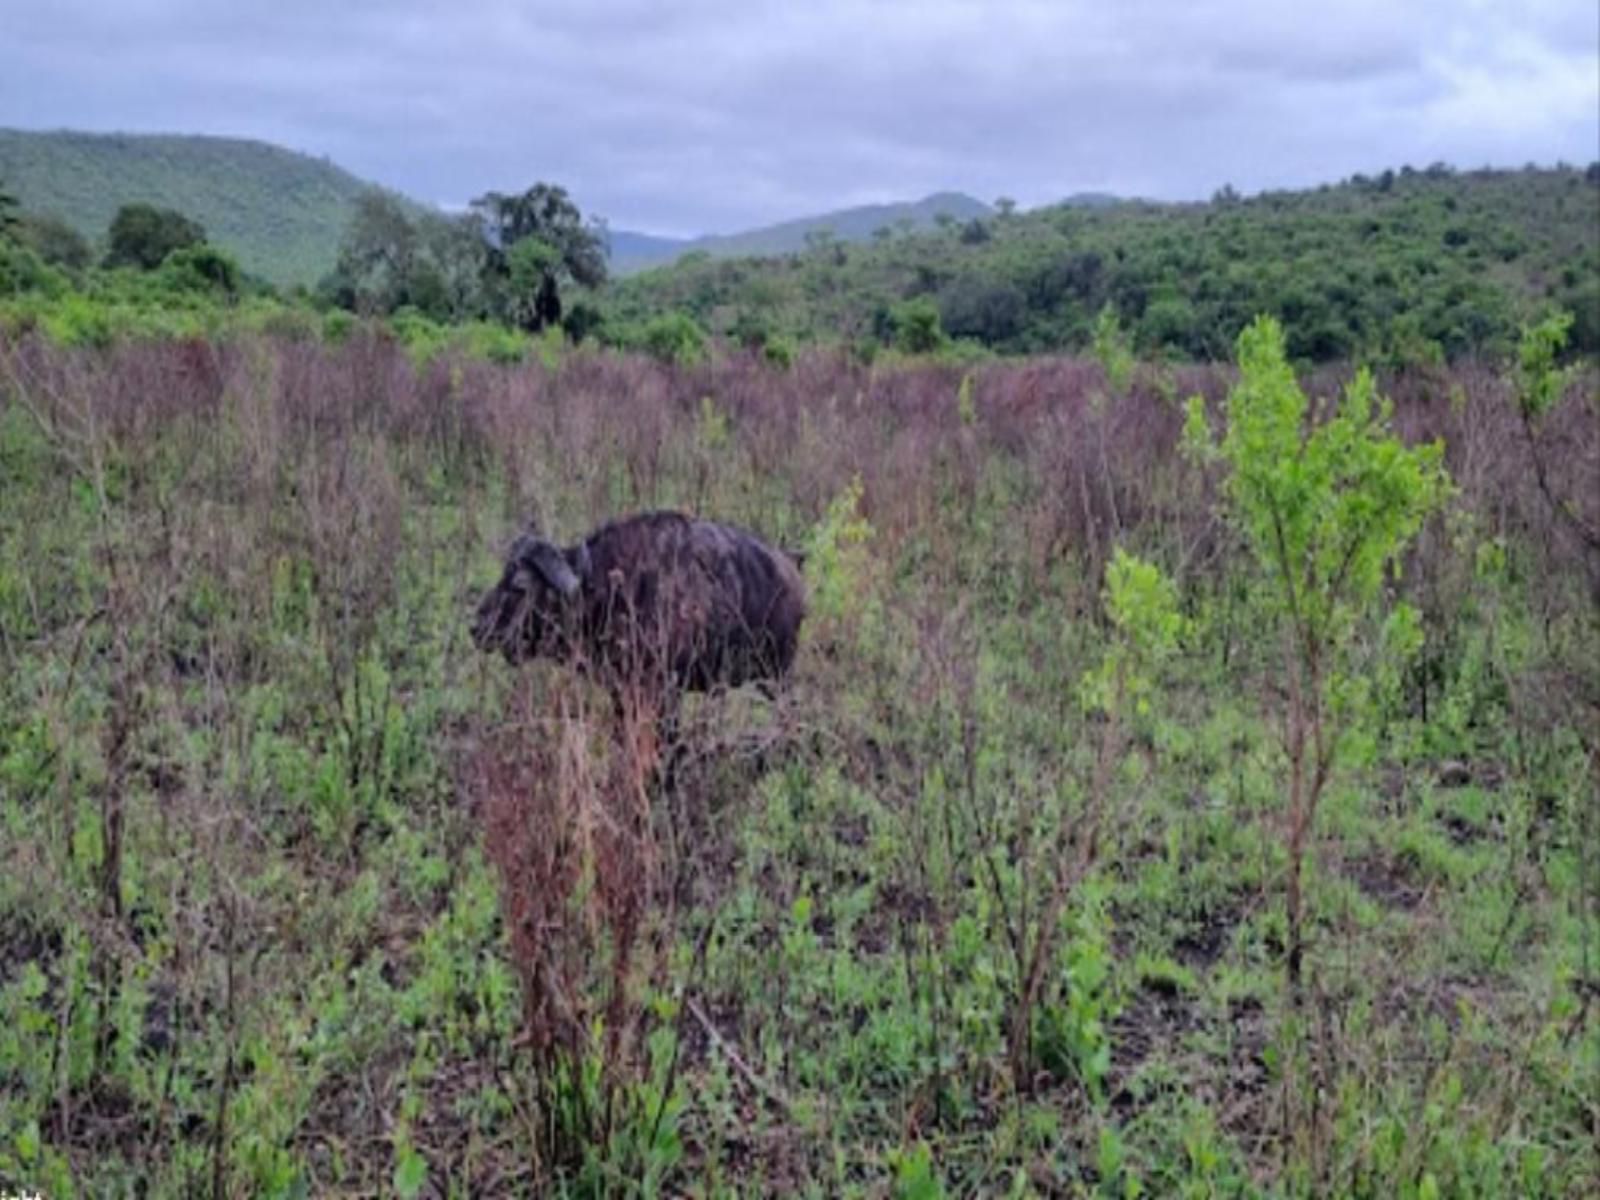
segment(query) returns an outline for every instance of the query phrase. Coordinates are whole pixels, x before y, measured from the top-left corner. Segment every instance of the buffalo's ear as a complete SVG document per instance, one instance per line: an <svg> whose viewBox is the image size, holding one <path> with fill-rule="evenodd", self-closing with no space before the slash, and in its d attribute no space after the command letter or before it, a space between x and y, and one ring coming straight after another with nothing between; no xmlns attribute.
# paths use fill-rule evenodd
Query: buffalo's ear
<svg viewBox="0 0 1600 1200"><path fill-rule="evenodd" d="M508 553L508 562L524 565L530 565L534 562L539 546L539 540L535 535L524 532L516 537Z"/></svg>

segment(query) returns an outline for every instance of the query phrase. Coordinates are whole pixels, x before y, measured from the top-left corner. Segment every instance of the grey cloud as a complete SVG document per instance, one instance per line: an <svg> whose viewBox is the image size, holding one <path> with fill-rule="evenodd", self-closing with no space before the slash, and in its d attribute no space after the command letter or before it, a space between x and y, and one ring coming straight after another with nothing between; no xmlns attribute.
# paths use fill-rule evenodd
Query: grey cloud
<svg viewBox="0 0 1600 1200"><path fill-rule="evenodd" d="M1397 163L1588 160L1600 149L1600 32L1592 0L1385 3L1357 0L1312 9L1265 0L1074 2L777 2L609 0L572 6L469 0L446 7L414 0L219 6L194 0L59 0L49 5L0 0L0 124L209 132L262 137L315 153L428 201L458 203L484 191L555 179L615 225L673 232L725 231L846 203L914 196L946 186L1040 203L1086 187L1174 198L1202 197L1225 181L1247 189L1311 183Z"/></svg>

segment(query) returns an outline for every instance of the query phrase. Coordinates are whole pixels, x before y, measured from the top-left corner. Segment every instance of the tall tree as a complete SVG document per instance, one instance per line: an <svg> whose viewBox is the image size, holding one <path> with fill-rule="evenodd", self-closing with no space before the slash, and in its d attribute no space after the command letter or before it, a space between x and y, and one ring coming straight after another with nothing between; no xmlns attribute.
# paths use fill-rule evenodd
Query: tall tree
<svg viewBox="0 0 1600 1200"><path fill-rule="evenodd" d="M473 201L472 210L481 218L488 243L486 272L500 281L503 314L534 332L562 320L561 289L572 284L595 288L606 280L607 237L602 223L585 219L564 188L539 182L517 196L490 192ZM536 242L534 246L519 249L519 243Z"/></svg>
<svg viewBox="0 0 1600 1200"><path fill-rule="evenodd" d="M509 314L516 323L536 332L561 320L562 310L559 294L559 278L561 270L561 255L555 247L537 236L527 236L513 243L505 253L506 266L510 285L508 296Z"/></svg>
<svg viewBox="0 0 1600 1200"><path fill-rule="evenodd" d="M436 274L449 315L456 320L489 315L488 298L483 284L488 250L481 220L476 214L468 213L450 217L424 216L418 227L426 259Z"/></svg>
<svg viewBox="0 0 1600 1200"><path fill-rule="evenodd" d="M326 284L340 302L357 310L386 312L411 301L412 284L419 257L419 232L399 200L391 194L374 188L361 194L342 240L333 276Z"/></svg>
<svg viewBox="0 0 1600 1200"><path fill-rule="evenodd" d="M177 211L142 203L129 203L118 209L109 228L106 267L133 266L148 270L156 268L175 250L204 242L207 234L202 226Z"/></svg>
<svg viewBox="0 0 1600 1200"><path fill-rule="evenodd" d="M14 232L19 223L18 211L19 207L18 202L14 196L5 189L4 185L0 183L0 237L6 236Z"/></svg>
<svg viewBox="0 0 1600 1200"><path fill-rule="evenodd" d="M436 320L458 320L487 315L489 307L485 291L486 244L484 223L477 213L448 217L423 211L413 214L395 195L375 189L360 196L343 237L335 269L318 285L326 298L342 307L365 312L391 312L402 306L413 306Z"/></svg>
<svg viewBox="0 0 1600 1200"><path fill-rule="evenodd" d="M27 215L17 222L14 232L23 242L31 246L44 262L74 270L81 270L89 265L93 256L89 243L76 229L59 218L51 215ZM4 217L0 215L0 224L4 224Z"/></svg>

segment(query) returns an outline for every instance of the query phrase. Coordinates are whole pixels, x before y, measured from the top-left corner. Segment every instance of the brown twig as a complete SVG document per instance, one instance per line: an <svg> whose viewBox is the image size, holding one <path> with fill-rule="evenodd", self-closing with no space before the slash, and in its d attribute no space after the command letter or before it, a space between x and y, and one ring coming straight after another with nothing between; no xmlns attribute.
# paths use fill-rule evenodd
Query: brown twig
<svg viewBox="0 0 1600 1200"><path fill-rule="evenodd" d="M747 1082L761 1094L789 1114L793 1115L794 1104L791 1098L780 1088L766 1080L751 1068L738 1053L723 1037L697 1002L689 997L686 1001L687 1008L700 1024L711 1044Z"/></svg>

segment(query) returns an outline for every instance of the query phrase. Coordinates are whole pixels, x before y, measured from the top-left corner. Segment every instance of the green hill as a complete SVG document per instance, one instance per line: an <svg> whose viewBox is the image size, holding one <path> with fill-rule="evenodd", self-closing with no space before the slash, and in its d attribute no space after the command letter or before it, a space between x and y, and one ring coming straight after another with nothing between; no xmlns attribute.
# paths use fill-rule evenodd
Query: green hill
<svg viewBox="0 0 1600 1200"><path fill-rule="evenodd" d="M324 160L256 141L202 136L98 134L67 131L40 132L0 128L0 180L28 212L57 215L93 241L102 241L116 209L125 202L142 201L176 209L204 225L210 240L235 254L245 269L277 284L312 283L331 267L357 195L373 186Z"/></svg>
<svg viewBox="0 0 1600 1200"><path fill-rule="evenodd" d="M732 261L691 257L617 282L608 296L608 321L623 331L666 311L684 311L718 334L894 340L908 300L935 306L945 332L1008 354L1081 349L1089 342L1096 315L1109 304L1145 353L1205 360L1227 359L1239 330L1259 312L1275 313L1286 326L1294 356L1307 360L1459 358L1507 353L1522 321L1555 304L1575 313L1573 344L1582 351L1600 351L1600 167L1457 172L1442 165L1355 177L1337 185L1244 198L1224 188L1211 203L1170 204L1075 197L1059 205L961 223L937 232Z"/></svg>
<svg viewBox="0 0 1600 1200"><path fill-rule="evenodd" d="M927 230L935 227L941 215L962 222L991 215L990 206L961 193L942 192L911 202L857 206L727 235L711 235L690 239L666 239L619 230L612 233L612 269L620 276L673 261L685 254L703 253L714 258L784 254L802 250L820 234L840 242L866 242L880 230L893 231L897 229Z"/></svg>

